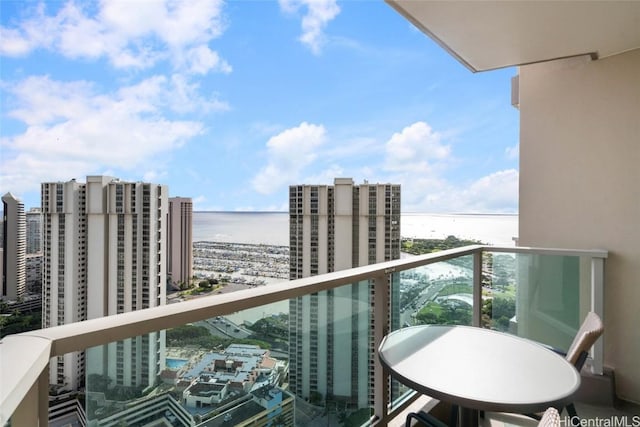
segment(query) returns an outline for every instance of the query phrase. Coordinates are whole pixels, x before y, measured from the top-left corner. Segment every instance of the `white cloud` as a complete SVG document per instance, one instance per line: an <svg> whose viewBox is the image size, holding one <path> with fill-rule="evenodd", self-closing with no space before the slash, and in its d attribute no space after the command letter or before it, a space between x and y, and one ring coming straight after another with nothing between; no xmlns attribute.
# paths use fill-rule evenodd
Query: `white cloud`
<svg viewBox="0 0 640 427"><path fill-rule="evenodd" d="M403 209L409 212L454 213L513 213L518 211L518 188L519 176L518 171L511 169L495 172L477 179L466 185L462 184L454 184L441 178L429 178L419 177L402 182Z"/></svg>
<svg viewBox="0 0 640 427"><path fill-rule="evenodd" d="M421 121L404 128L401 132L393 134L391 138L386 144L387 159L386 168L392 171L404 171L407 173L433 173L434 163L441 163L447 160L451 151L449 146L441 143L442 137L439 133L433 131L427 123Z"/></svg>
<svg viewBox="0 0 640 427"><path fill-rule="evenodd" d="M33 48L30 40L24 38L18 30L7 28L0 26L0 55L16 57L28 54Z"/></svg>
<svg viewBox="0 0 640 427"><path fill-rule="evenodd" d="M207 200L206 196L202 195L192 198L192 203L194 204L198 204L198 205L202 204L207 201Z"/></svg>
<svg viewBox="0 0 640 427"><path fill-rule="evenodd" d="M507 159L511 160L515 160L519 158L519 145L517 142L517 144L511 147L507 147L505 150L505 155Z"/></svg>
<svg viewBox="0 0 640 427"><path fill-rule="evenodd" d="M323 184L332 185L336 177L346 177L344 168L337 164L333 164L319 173L312 176L306 176L302 182L296 182L298 183L291 182L291 184Z"/></svg>
<svg viewBox="0 0 640 427"><path fill-rule="evenodd" d="M143 174L142 179L145 182L164 182L166 179L168 175L167 171L155 170L149 170Z"/></svg>
<svg viewBox="0 0 640 427"><path fill-rule="evenodd" d="M306 7L306 13L302 19L302 33L299 39L302 43L308 46L314 54L319 54L325 41L325 37L324 30L328 23L336 17L341 12L336 0L279 0L280 7L285 12L291 14L295 13L302 7Z"/></svg>
<svg viewBox="0 0 640 427"><path fill-rule="evenodd" d="M267 163L253 179L253 188L260 193L271 194L291 184L332 184L335 177L351 177L358 183L367 180L371 182L388 182L400 184L402 189L402 203L404 212L463 213L513 213L518 211L518 171L514 169L501 170L462 182L455 178L449 178L458 166L451 146L446 143L446 131L436 131L426 122L420 121L407 126L394 134L384 143L384 150L380 150L374 139L368 138L351 139L345 146L354 141L355 147L339 147L337 143L329 146L323 144L326 132L324 127L303 123L297 127L286 130L272 137L267 144ZM376 162L376 155L364 165L354 162L354 157L370 151L383 153ZM310 166L318 172L313 173Z"/></svg>
<svg viewBox="0 0 640 427"><path fill-rule="evenodd" d="M43 4L34 9L29 17L13 27L0 27L0 35L3 41L0 45L0 54L10 56L22 56L37 48L53 50L68 58L97 59L105 56L115 68L150 68L162 60L173 61L173 65L181 71L202 74L214 71L226 73L231 72L231 66L214 51L209 48L208 44L223 33L227 27L222 12L224 3L220 0L151 0L135 2L120 0L100 2L96 13L91 16L85 3L67 2L53 15L47 15ZM188 55L182 55L181 51L187 51Z"/></svg>
<svg viewBox="0 0 640 427"><path fill-rule="evenodd" d="M46 77L31 77L13 86L4 86L5 90L12 95L11 108L6 111L7 115L23 122L27 128L22 133L2 138L1 180L3 185L18 192L36 190L42 181L63 180L115 169L127 171L150 170L158 177L162 171L157 171L157 156L179 147L189 139L203 132L203 124L195 121L170 120L157 108L157 101L171 97L172 85L163 77L154 77L133 86L123 88L114 93L98 94L92 84L85 82L59 82Z"/></svg>
<svg viewBox="0 0 640 427"><path fill-rule="evenodd" d="M467 183L455 183L444 177L454 163L451 147L444 143L444 133L434 131L427 123L420 121L406 127L401 131L393 134L386 144L386 156L384 169L388 174L386 181L401 184L403 209L408 212L455 212L460 213L483 212L517 212L518 198L518 172L512 169L495 172Z"/></svg>
<svg viewBox="0 0 640 427"><path fill-rule="evenodd" d="M474 182L467 188L463 190L460 196L465 203L468 212L517 212L518 208L519 180L519 174L517 170L513 169L509 169L495 172L479 179Z"/></svg>
<svg viewBox="0 0 640 427"><path fill-rule="evenodd" d="M253 179L252 183L255 190L262 194L270 194L283 187L297 181L302 170L316 158L316 151L325 141L325 128L321 125L310 124L303 121L299 126L288 129L269 139L267 143L267 163Z"/></svg>
<svg viewBox="0 0 640 427"><path fill-rule="evenodd" d="M171 76L170 85L170 90L163 92L164 98L162 101L162 105L178 113L207 112L218 112L227 111L231 109L228 103L219 99L216 94L211 95L210 99L204 98L200 95L200 85L192 82L187 76L180 74L175 74Z"/></svg>
<svg viewBox="0 0 640 427"><path fill-rule="evenodd" d="M49 47L60 50L63 55L72 58L98 58L104 55L112 56L120 49L124 49L126 45L126 38L114 32L110 32L102 23L97 20L87 17L79 7L70 2L65 5L55 17L48 17L42 14L39 18L46 28L50 29L52 38L42 47ZM30 35L35 36L36 39L44 41L41 35L36 31L31 31Z"/></svg>
<svg viewBox="0 0 640 427"><path fill-rule="evenodd" d="M220 58L217 52L213 51L205 45L201 45L187 51L185 59L187 64L189 64L189 71L195 74L205 75L212 70L221 72L226 74L231 73L232 67L224 60Z"/></svg>

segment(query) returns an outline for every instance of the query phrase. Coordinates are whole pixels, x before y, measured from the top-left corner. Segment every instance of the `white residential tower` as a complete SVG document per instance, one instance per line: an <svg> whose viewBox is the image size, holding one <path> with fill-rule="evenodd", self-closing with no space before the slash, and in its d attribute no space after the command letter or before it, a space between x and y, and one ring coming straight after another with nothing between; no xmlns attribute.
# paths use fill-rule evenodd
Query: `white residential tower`
<svg viewBox="0 0 640 427"><path fill-rule="evenodd" d="M50 327L162 305L166 303L166 227L168 191L166 186L139 182L123 182L115 178L104 176L88 176L85 184L74 181L42 183L43 240L43 327ZM76 390L84 385L85 374L96 374L109 377L112 385L138 387L147 387L153 385L164 364L164 332L158 332L89 349L86 353L70 353L52 360L50 371L50 382L66 390Z"/></svg>
<svg viewBox="0 0 640 427"><path fill-rule="evenodd" d="M26 214L26 239L27 243L26 248L26 254L32 254L41 253L42 225L42 212L40 208L31 208Z"/></svg>
<svg viewBox="0 0 640 427"><path fill-rule="evenodd" d="M189 285L193 274L192 223L193 211L191 198L174 197L169 199L168 234L167 266L168 270L167 275L172 284L182 284Z"/></svg>
<svg viewBox="0 0 640 427"><path fill-rule="evenodd" d="M296 185L290 187L290 279L296 279L400 258L400 185L367 183L355 186L351 178L336 178L333 185ZM353 407L367 407L372 400L373 392L371 385L373 371L372 303L373 285L366 281L290 300L290 383L292 393L311 401L341 401Z"/></svg>
<svg viewBox="0 0 640 427"><path fill-rule="evenodd" d="M2 281L0 292L0 299L17 300L25 296L26 242L26 227L24 207L23 203L10 192L2 196L3 208L3 222L2 267L1 271Z"/></svg>

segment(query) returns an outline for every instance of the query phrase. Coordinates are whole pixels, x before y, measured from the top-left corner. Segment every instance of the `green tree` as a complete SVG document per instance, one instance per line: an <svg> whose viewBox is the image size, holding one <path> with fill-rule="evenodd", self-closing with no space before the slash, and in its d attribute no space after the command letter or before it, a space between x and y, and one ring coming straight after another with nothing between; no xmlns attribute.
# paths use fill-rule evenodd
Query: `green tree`
<svg viewBox="0 0 640 427"><path fill-rule="evenodd" d="M493 309L493 318L505 317L509 319L515 315L515 299L510 299L497 297L493 299L492 307Z"/></svg>
<svg viewBox="0 0 640 427"><path fill-rule="evenodd" d="M455 301L451 301L443 306L445 309L442 316L445 320L444 324L461 325L471 325L472 309L470 305L460 302Z"/></svg>
<svg viewBox="0 0 640 427"><path fill-rule="evenodd" d="M95 392L101 392L105 393L107 392L112 381L107 375L95 374L89 374L87 378L87 387L88 391Z"/></svg>
<svg viewBox="0 0 640 427"><path fill-rule="evenodd" d="M309 397L309 402L312 404L316 405L322 403L323 399L323 398L322 394L316 391L311 391Z"/></svg>
<svg viewBox="0 0 640 427"><path fill-rule="evenodd" d="M484 300L482 307L483 326L494 328L500 330L507 330L509 327L510 320L515 314L515 300L511 298L506 298L497 297Z"/></svg>
<svg viewBox="0 0 640 427"><path fill-rule="evenodd" d="M435 313L431 311L426 311L426 312L421 310L416 316L416 320L417 320L419 324L438 324L440 323L438 314Z"/></svg>

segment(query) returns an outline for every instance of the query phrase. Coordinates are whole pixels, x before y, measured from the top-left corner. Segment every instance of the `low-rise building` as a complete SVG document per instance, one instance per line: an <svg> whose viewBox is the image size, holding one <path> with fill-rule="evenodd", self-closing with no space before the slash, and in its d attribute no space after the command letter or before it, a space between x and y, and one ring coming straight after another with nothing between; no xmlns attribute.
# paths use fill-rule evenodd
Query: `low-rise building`
<svg viewBox="0 0 640 427"><path fill-rule="evenodd" d="M182 400L184 405L191 408L198 408L220 404L228 398L235 398L265 386L277 384L279 372L274 369L277 365L275 359L271 358L269 350L263 349L255 345L233 344L221 352L205 354L184 373L181 380L187 380L191 383L182 393Z"/></svg>
<svg viewBox="0 0 640 427"><path fill-rule="evenodd" d="M281 425L289 426L294 424L295 397L290 393L275 386L265 386L251 392L251 399L244 402L214 417L199 425L200 426L215 427L231 425L236 426L248 426L261 427Z"/></svg>
<svg viewBox="0 0 640 427"><path fill-rule="evenodd" d="M229 382L219 382L213 377L204 375L196 381L183 392L183 403L188 407L193 408L197 408L205 406L211 406L215 404L220 404L229 394Z"/></svg>

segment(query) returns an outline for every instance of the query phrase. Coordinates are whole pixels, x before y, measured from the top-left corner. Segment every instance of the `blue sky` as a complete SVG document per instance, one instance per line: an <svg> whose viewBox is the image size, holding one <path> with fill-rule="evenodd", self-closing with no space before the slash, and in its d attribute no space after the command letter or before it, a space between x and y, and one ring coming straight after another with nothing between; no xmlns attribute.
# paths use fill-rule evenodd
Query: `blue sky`
<svg viewBox="0 0 640 427"><path fill-rule="evenodd" d="M68 2L0 1L0 194L9 191L22 198L27 208L40 205L40 183L104 174L127 180L167 184L171 196L192 197L195 210L287 210L289 184L331 184L334 177L352 177L356 181L401 183L403 212L454 213L518 213L518 112L510 104L510 80L517 70L509 69L473 74L380 0L289 0L219 1L211 0Z"/></svg>

